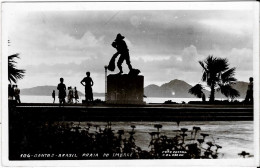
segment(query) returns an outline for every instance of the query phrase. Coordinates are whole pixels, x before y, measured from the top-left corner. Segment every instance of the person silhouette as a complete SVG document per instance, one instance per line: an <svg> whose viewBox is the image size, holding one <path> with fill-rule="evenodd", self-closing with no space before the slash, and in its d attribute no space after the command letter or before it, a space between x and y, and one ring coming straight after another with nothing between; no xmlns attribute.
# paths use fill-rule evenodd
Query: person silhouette
<svg viewBox="0 0 260 168"><path fill-rule="evenodd" d="M75 103L76 105L79 101L77 100L79 99L78 92L76 87L74 87L74 93Z"/></svg>
<svg viewBox="0 0 260 168"><path fill-rule="evenodd" d="M8 84L8 100L13 100L14 91L12 85L10 84Z"/></svg>
<svg viewBox="0 0 260 168"><path fill-rule="evenodd" d="M93 102L93 96L92 87L94 84L94 83L91 77L90 76L90 72L86 72L87 77L83 78L84 79L80 82L84 87L85 85L85 99L87 103L89 99L91 101Z"/></svg>
<svg viewBox="0 0 260 168"><path fill-rule="evenodd" d="M20 88L19 90L18 85L15 85L14 92L14 96L17 103L21 103L20 98Z"/></svg>
<svg viewBox="0 0 260 168"><path fill-rule="evenodd" d="M54 89L52 93L53 103L55 103L55 91Z"/></svg>
<svg viewBox="0 0 260 168"><path fill-rule="evenodd" d="M124 60L126 60L126 64L127 64L130 71L133 69L130 61L129 49L128 48L125 41L122 39L126 38L123 36L119 33L120 34L117 34L116 38L112 44L113 47L117 49L117 54L116 52L113 56L113 58L116 58L120 53L120 56L118 60L117 65L119 69L119 73L117 74L121 74L123 73L122 66L122 62L123 64Z"/></svg>
<svg viewBox="0 0 260 168"><path fill-rule="evenodd" d="M246 97L245 100L245 102L247 102L253 103L253 77L251 77L250 76L249 81Z"/></svg>
<svg viewBox="0 0 260 168"><path fill-rule="evenodd" d="M71 86L69 87L68 88L68 98L67 96L68 100L68 103L73 103L73 91Z"/></svg>
<svg viewBox="0 0 260 168"><path fill-rule="evenodd" d="M15 96L15 93L14 93L16 85L12 85L11 92L10 91L11 96L11 100L13 100Z"/></svg>
<svg viewBox="0 0 260 168"><path fill-rule="evenodd" d="M58 94L59 98L59 102L61 106L62 103L63 105L67 102L65 102L66 92L66 85L62 82L64 82L64 79L62 78L60 78L60 82L57 87L58 92L59 90L59 96Z"/></svg>

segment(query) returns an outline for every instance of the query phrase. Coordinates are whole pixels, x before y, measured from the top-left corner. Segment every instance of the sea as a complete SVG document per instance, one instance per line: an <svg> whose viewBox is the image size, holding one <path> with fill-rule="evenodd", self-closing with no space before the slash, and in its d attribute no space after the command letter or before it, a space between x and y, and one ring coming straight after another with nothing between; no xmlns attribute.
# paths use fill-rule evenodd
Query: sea
<svg viewBox="0 0 260 168"><path fill-rule="evenodd" d="M161 135L165 135L168 137L174 137L176 134L176 130L180 130L182 128L186 128L191 131L194 126L201 128L201 133L206 133L210 135L209 137L206 137L206 142L210 141L219 145L223 147L218 150L219 154L218 157L225 159L243 158L237 154L245 151L249 153L253 158L254 148L254 125L253 121L206 121L180 122L179 127L176 122L142 122L112 122L112 129L116 132L121 129L125 130L125 132L129 132L132 130L131 125L135 125L137 127L135 129L136 133L134 136L136 145L140 147L144 150L150 151L149 145L151 138L149 133L158 130L153 126L156 124L160 124L163 126L161 130ZM191 98L144 98L145 103L162 103L168 100L179 103L193 101L199 101L202 99L195 98L189 99ZM29 96L21 95L21 101L25 103L52 103L53 101L52 96ZM74 121L72 124L79 125L83 128L87 126L87 123L90 123L94 125L100 125L102 129L108 124L105 122L80 122ZM104 100L104 97L95 97L94 99ZM56 103L58 103L58 97L55 98ZM190 132L187 132L188 136L191 136ZM96 128L92 128L93 133ZM81 97L79 101L81 101L83 97ZM200 136L200 134L197 135Z"/></svg>
<svg viewBox="0 0 260 168"><path fill-rule="evenodd" d="M164 98L150 97L146 97L148 98L144 98L144 102L149 103L164 103L166 101L171 100L173 102L180 103L184 103L182 102L188 103L190 101L201 101L201 98ZM53 103L53 97L52 99L51 95L49 96L37 96L25 95L21 95L20 98L22 103ZM104 95L103 97L99 96L101 97L94 97L94 101L95 99L99 99L103 101L105 100L105 99ZM82 102L83 98L84 99L86 98L84 96L80 96L78 100L80 101L78 102ZM58 98L56 95L55 99L55 103L58 103ZM225 99L220 99L216 98L216 100L227 100ZM238 101L242 101L244 99L237 99Z"/></svg>

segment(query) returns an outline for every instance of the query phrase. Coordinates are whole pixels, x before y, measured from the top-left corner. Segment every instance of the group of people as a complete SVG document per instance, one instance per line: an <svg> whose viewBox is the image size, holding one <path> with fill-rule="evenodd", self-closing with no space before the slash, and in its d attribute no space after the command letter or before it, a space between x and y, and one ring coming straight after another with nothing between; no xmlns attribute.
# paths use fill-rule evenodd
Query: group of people
<svg viewBox="0 0 260 168"><path fill-rule="evenodd" d="M73 103L73 97L75 99L75 103L76 103L80 102L78 101L79 97L78 92L76 87L74 87L74 91L71 86L69 87L68 88L68 97L67 97L69 105L71 103Z"/></svg>
<svg viewBox="0 0 260 168"><path fill-rule="evenodd" d="M73 88L71 86L69 87L68 88L67 103L71 104L74 103L73 99L75 99L75 104L76 104L80 101L78 100L79 98L78 92L76 87L75 86L73 91ZM55 91L54 89L52 93L53 103L55 103ZM65 89L65 95L64 100L61 101L64 103L65 103L66 91ZM64 95L63 93L62 95Z"/></svg>
<svg viewBox="0 0 260 168"><path fill-rule="evenodd" d="M85 100L86 102L90 101L93 102L93 97L92 86L95 84L90 76L90 72L86 72L86 77L80 82L84 87L85 85ZM59 101L60 105L66 103L65 99L66 97L66 85L64 83L64 79L62 78L60 78L60 82L57 87L57 90L60 92L58 93ZM78 92L76 86L73 91L72 87L68 87L68 93L67 97L68 103L73 103L73 98L75 98L75 103L77 103L79 98ZM54 99L54 103L55 101L55 91L53 91L52 96Z"/></svg>
<svg viewBox="0 0 260 168"><path fill-rule="evenodd" d="M20 96L20 88L19 90L18 85L13 85L9 84L8 87L8 99L10 100L14 100L18 103L21 103Z"/></svg>

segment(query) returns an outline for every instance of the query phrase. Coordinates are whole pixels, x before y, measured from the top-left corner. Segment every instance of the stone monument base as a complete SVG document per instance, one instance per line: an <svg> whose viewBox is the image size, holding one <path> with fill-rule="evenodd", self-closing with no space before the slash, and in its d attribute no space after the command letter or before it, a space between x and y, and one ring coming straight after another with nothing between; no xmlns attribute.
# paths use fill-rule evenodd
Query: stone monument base
<svg viewBox="0 0 260 168"><path fill-rule="evenodd" d="M111 104L145 104L143 100L144 90L144 77L139 75L138 76L134 76L125 74L121 75L108 75L107 78L107 88L106 103Z"/></svg>

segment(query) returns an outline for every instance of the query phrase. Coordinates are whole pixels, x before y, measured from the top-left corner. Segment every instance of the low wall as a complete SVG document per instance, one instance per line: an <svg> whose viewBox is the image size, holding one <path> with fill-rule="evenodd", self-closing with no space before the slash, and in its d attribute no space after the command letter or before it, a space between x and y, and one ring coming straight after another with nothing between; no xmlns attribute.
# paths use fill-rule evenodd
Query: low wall
<svg viewBox="0 0 260 168"><path fill-rule="evenodd" d="M133 107L129 106L123 107L89 107L79 106L59 107L55 106L51 107L45 106L47 107L42 106L42 107L37 106L31 107L22 106L10 108L9 115L10 113L10 120L19 120L21 117L25 119L34 121L38 120L51 121L51 120L56 121L253 121L253 107L237 108L227 108L187 107Z"/></svg>

